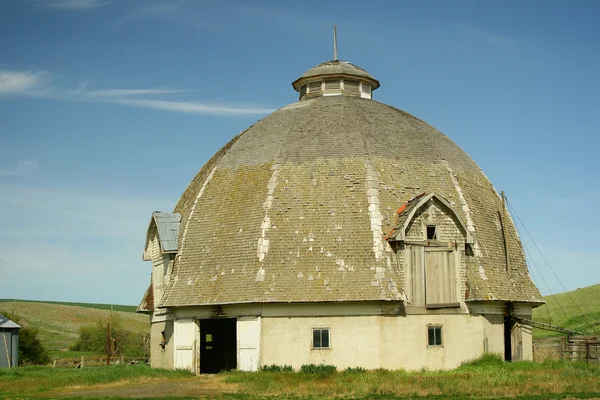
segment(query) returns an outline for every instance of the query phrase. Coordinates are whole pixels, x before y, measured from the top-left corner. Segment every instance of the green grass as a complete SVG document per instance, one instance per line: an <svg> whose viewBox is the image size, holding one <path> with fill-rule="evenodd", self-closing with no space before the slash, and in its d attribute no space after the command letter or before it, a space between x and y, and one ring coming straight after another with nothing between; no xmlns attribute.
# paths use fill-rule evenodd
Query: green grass
<svg viewBox="0 0 600 400"><path fill-rule="evenodd" d="M0 299L0 303L4 303L9 302L23 302L40 303L61 305L82 307L86 308L90 308L102 310L108 310L133 313L136 313L137 306L127 305L116 305L97 303L87 303L67 302L51 301L33 300L11 299ZM3 306L0 304L0 309Z"/></svg>
<svg viewBox="0 0 600 400"><path fill-rule="evenodd" d="M596 284L588 287L582 288L566 293L562 293L545 297L546 304L533 310L533 319L540 322L547 323L582 332L586 334L600 334L600 284ZM560 336L561 333L537 329L534 329L534 336L538 338L554 336Z"/></svg>
<svg viewBox="0 0 600 400"><path fill-rule="evenodd" d="M48 352L51 359L60 358L79 358L83 356L84 357L97 355L92 352L80 351L75 351L65 350L67 351L59 350L52 350Z"/></svg>
<svg viewBox="0 0 600 400"><path fill-rule="evenodd" d="M0 370L0 397L17 398L46 398L82 396L87 395L96 398L127 398L128 391L134 389L136 398L151 398L159 388L169 388L168 395L179 396L169 398L272 399L327 399L331 398L374 399L506 399L534 400L557 399L587 399L600 397L600 363L592 364L556 361L539 363L527 362L505 363L496 356L488 355L449 371L403 371L371 370L335 371L327 375L294 371L227 372L212 376L196 377L185 371L168 371L150 368L145 365L112 367L92 367L83 369L38 367L31 367ZM113 397L94 397L106 395L108 390Z"/></svg>
<svg viewBox="0 0 600 400"><path fill-rule="evenodd" d="M356 372L337 371L325 376L299 372L275 372L263 371L256 373L241 372L237 371L224 373L224 382L237 384L241 393L256 395L286 396L299 395L329 398L335 396L358 397L379 396L383 398L401 398L405 396L450 396L450 398L485 398L485 396L529 396L533 398L550 398L547 396L567 393L590 397L590 393L600 397L600 363L591 364L572 362L551 361L542 363L525 362L505 363L498 356L487 355L479 359L465 364L455 370L445 371L395 371L379 370Z"/></svg>
<svg viewBox="0 0 600 400"><path fill-rule="evenodd" d="M73 386L77 387L82 386L87 387L112 383L122 381L131 382L148 380L150 378L157 378L170 379L190 377L190 372L180 370L170 371L159 369L153 369L145 365L97 367L79 369L69 368L34 367L23 367L7 369L0 369L0 393L16 395L41 393L61 388Z"/></svg>

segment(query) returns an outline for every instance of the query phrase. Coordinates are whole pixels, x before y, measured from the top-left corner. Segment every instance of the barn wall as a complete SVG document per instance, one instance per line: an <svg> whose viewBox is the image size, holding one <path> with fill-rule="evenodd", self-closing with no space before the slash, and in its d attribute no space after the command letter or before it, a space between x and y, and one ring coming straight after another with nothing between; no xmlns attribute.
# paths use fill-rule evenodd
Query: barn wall
<svg viewBox="0 0 600 400"><path fill-rule="evenodd" d="M458 366L461 362L481 356L485 352L504 354L504 314L505 306L503 302L474 304L458 309L418 310L413 307L404 309L400 303L374 303L282 304L225 305L218 309L219 317L238 318L238 369L253 370L263 365L291 365L297 369L304 364L335 364L339 369L358 366L366 368L407 369L450 369ZM168 341L164 351L159 349L160 331L172 329L159 321L152 324L152 367L174 368L174 339ZM210 306L174 309L171 317L179 319L197 319L216 318L215 309ZM331 349L312 349L312 328L330 328ZM442 325L443 346L439 347L427 347L427 325ZM524 326L523 332L523 356L526 361L532 359L531 331ZM527 306L519 311L525 315L531 307Z"/></svg>
<svg viewBox="0 0 600 400"><path fill-rule="evenodd" d="M153 368L157 368L174 369L174 353L175 341L173 336L174 330L174 325L172 320L167 321L153 322L151 325L151 352L150 363ZM166 340L164 350L161 345L162 339L162 333L164 330Z"/></svg>
<svg viewBox="0 0 600 400"><path fill-rule="evenodd" d="M489 352L502 353L504 350L502 316L489 317L464 315L410 315L405 317L399 316L386 316L263 318L262 355L262 364L292 365L295 369L304 364L321 363L337 365L338 369L359 366L366 368L407 369L448 369L458 367L461 362L478 357L483 354L486 346ZM311 350L312 328L330 327L331 349ZM443 347L427 347L427 328L429 324L442 325Z"/></svg>

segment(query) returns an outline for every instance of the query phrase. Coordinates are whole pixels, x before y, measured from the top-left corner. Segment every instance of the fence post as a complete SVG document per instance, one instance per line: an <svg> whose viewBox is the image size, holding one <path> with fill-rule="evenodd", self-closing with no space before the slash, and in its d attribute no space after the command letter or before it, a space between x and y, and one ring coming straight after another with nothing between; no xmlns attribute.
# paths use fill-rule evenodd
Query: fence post
<svg viewBox="0 0 600 400"><path fill-rule="evenodd" d="M111 342L110 337L111 339L110 327L110 323L107 323L107 328L106 347L106 354L107 352L106 365L109 366L110 366L111 349Z"/></svg>

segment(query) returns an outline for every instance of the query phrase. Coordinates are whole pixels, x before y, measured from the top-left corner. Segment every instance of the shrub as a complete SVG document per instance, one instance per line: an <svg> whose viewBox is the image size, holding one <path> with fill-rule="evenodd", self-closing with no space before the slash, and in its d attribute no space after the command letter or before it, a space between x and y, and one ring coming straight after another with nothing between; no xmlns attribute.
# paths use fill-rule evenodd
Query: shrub
<svg viewBox="0 0 600 400"><path fill-rule="evenodd" d="M38 331L35 327L27 326L23 326L19 331L19 349L18 351L19 365L42 365L50 363L50 358L47 351L41 342L38 337ZM16 323L20 323L20 318L14 313L8 313L0 310L0 313Z"/></svg>
<svg viewBox="0 0 600 400"><path fill-rule="evenodd" d="M318 364L320 365L310 364L306 364L301 366L300 371L306 374L314 374L320 376L327 376L332 374L336 371L336 367L334 365Z"/></svg>
<svg viewBox="0 0 600 400"><path fill-rule="evenodd" d="M363 373L367 371L365 368L361 367L349 367L344 370L344 373L351 374L356 374Z"/></svg>
<svg viewBox="0 0 600 400"><path fill-rule="evenodd" d="M274 364L270 365L265 365L261 367L261 371L268 372L291 372L293 371L293 367L291 365L287 365L281 366Z"/></svg>
<svg viewBox="0 0 600 400"><path fill-rule="evenodd" d="M139 357L144 356L143 343L143 338L136 334L124 328L122 320L117 314L113 314L110 320L110 338L111 354L114 356L124 356ZM89 351L98 354L106 354L107 348L107 321L99 320L94 325L82 326L79 330L79 338L70 350L75 351Z"/></svg>
<svg viewBox="0 0 600 400"><path fill-rule="evenodd" d="M478 368L493 368L498 367L506 365L503 358L500 354L494 353L486 353L478 358L468 361L462 363L460 367L463 368L475 367Z"/></svg>

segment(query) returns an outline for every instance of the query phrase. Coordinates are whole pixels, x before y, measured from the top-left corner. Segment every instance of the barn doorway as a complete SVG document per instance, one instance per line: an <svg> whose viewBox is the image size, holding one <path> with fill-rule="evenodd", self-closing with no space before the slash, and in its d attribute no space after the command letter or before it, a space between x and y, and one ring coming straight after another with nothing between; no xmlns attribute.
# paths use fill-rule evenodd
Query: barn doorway
<svg viewBox="0 0 600 400"><path fill-rule="evenodd" d="M505 361L512 361L512 347L511 332L514 322L510 316L505 316L504 319L504 355Z"/></svg>
<svg viewBox="0 0 600 400"><path fill-rule="evenodd" d="M200 320L200 373L217 373L221 371L237 369L236 326L236 318L228 319L204 319Z"/></svg>

